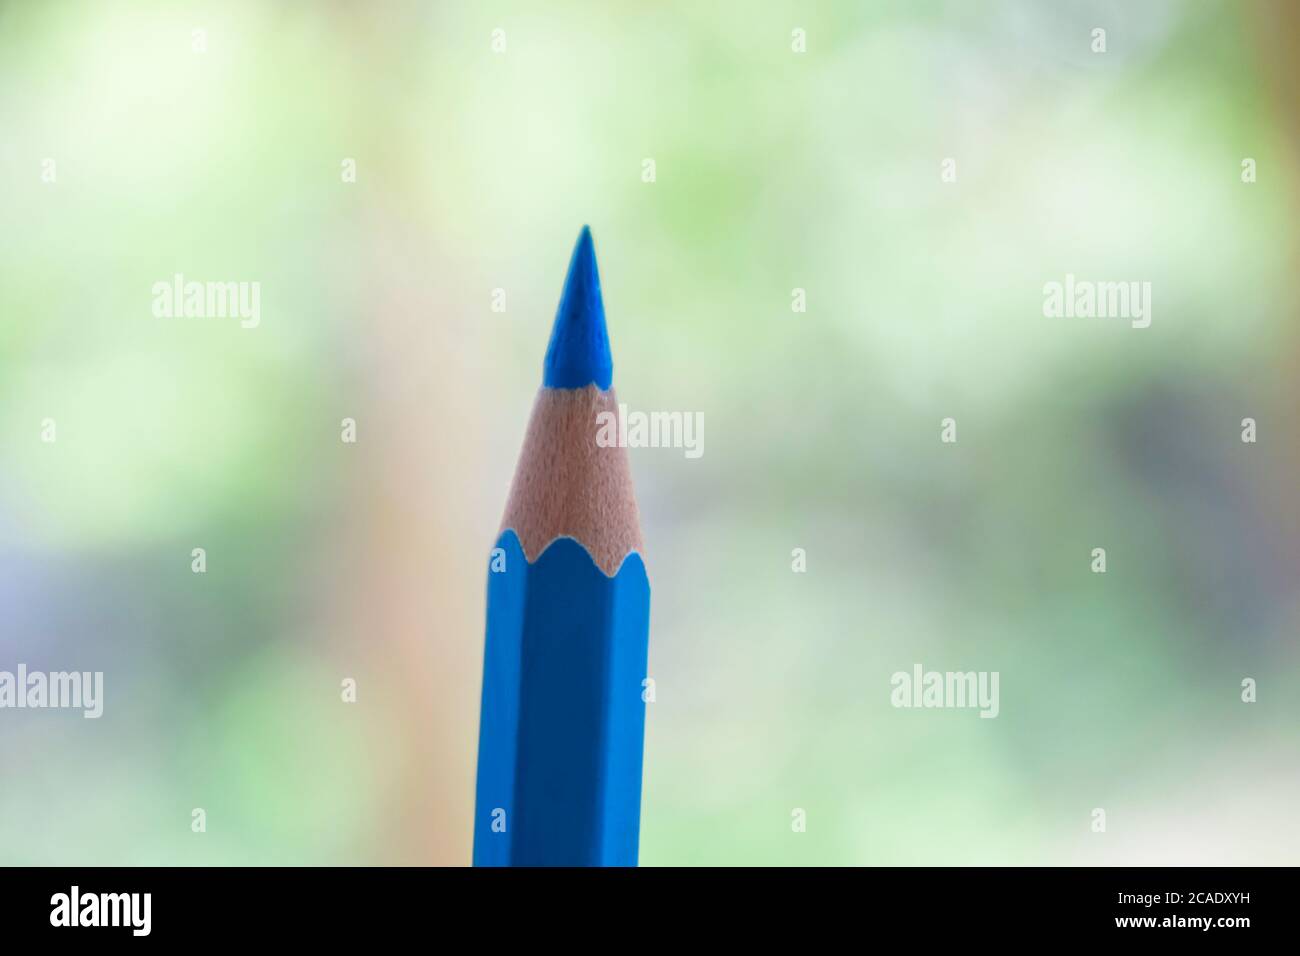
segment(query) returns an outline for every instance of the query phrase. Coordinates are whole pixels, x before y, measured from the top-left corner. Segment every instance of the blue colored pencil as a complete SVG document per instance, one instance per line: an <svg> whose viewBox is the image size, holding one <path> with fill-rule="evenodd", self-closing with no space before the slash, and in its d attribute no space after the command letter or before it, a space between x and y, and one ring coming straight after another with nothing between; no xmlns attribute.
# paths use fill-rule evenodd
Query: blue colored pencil
<svg viewBox="0 0 1300 956"><path fill-rule="evenodd" d="M626 449L597 444L598 417L619 412L612 386L612 364L593 242L585 226L574 249L543 367L543 384L536 399L496 547L490 559L473 852L474 865L637 865L638 853L649 619L649 584L641 554L642 542Z"/></svg>

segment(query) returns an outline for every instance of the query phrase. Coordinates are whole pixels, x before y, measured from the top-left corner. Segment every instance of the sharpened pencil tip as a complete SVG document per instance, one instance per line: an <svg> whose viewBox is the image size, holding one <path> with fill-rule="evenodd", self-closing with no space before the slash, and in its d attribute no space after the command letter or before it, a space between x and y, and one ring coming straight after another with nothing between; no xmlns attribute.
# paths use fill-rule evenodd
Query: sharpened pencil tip
<svg viewBox="0 0 1300 956"><path fill-rule="evenodd" d="M543 386L554 388L582 388L594 382L601 390L608 390L612 383L612 363L593 241L589 227L584 226L575 245L545 358Z"/></svg>

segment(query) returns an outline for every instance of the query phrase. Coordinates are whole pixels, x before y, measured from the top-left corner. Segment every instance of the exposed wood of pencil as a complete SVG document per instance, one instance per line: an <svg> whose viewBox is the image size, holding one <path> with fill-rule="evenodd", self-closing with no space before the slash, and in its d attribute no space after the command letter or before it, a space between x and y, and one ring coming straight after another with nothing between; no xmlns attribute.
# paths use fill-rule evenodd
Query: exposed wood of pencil
<svg viewBox="0 0 1300 956"><path fill-rule="evenodd" d="M542 388L537 395L500 530L513 529L531 563L558 537L569 536L583 545L604 574L614 575L629 552L642 550L642 540L627 451L620 447L601 447L597 444L598 416L602 411L617 415L618 404L613 390L603 391L593 385L577 389Z"/></svg>

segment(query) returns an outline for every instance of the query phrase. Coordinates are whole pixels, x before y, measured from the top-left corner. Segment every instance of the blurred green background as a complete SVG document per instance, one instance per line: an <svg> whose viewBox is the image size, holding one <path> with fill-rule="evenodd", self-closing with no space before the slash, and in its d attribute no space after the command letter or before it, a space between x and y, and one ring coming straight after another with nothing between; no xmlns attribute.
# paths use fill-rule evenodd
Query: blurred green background
<svg viewBox="0 0 1300 956"><path fill-rule="evenodd" d="M1296 274L1300 180L1300 14L1289 2L708 2L704 3L0 3L0 669L104 670L105 713L0 710L0 863L79 864L468 863L486 571L573 239L585 221L596 235L621 399L638 409L700 411L707 422L702 459L669 448L632 451L654 592L642 838L644 864L1297 863L1300 859L1300 653ZM891 708L889 675L913 666L1001 672L1000 717ZM1042 286L1065 276L1153 283L1153 325L1043 317ZM151 286L180 272L190 279L261 282L261 324L153 316ZM1091 548L1107 548L1107 574L1089 572ZM1240 702L1244 677L1259 681L1258 703ZM957 444L939 442L944 417L958 421ZM1240 442L1246 416L1259 421L1258 444ZM807 549L807 573L791 573L791 549ZM207 549L207 573L191 573L194 547ZM1244 157L1257 160L1258 182L1241 183ZM357 420L357 443L339 440L345 417Z"/></svg>

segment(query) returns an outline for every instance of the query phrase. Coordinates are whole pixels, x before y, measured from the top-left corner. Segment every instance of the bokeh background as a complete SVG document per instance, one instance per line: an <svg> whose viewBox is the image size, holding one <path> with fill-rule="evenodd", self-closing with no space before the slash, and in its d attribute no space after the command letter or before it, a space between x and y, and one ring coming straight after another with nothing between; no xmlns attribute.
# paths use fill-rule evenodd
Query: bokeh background
<svg viewBox="0 0 1300 956"><path fill-rule="evenodd" d="M621 399L640 409L702 412L704 457L669 449L633 450L654 595L642 842L643 864L1297 863L1300 859L1300 610L1298 249L1300 8L1288 2L733 2L703 3L2 3L0 15L0 669L104 670L105 713L0 710L0 862L35 864L466 864L469 859L486 570L572 242L585 221L596 235ZM912 667L1001 672L1001 715L893 709L889 677ZM1043 317L1041 287L1065 276L1153 282L1153 324ZM262 323L153 317L151 286L179 272L192 279L261 282ZM958 444L939 442L944 417L957 419ZM1258 444L1240 442L1245 416L1259 421ZM1088 570L1096 546L1108 549L1108 573ZM192 548L207 549L207 574L191 573ZM1258 680L1258 702L1241 703L1244 677ZM357 443L340 441L342 418L356 418ZM806 548L807 573L791 572L791 549ZM1258 182L1240 182L1244 157L1257 160ZM1092 28L1107 29L1107 52L1092 53ZM1092 809L1106 809L1107 833L1091 832ZM357 703L341 702L343 679L358 681Z"/></svg>

